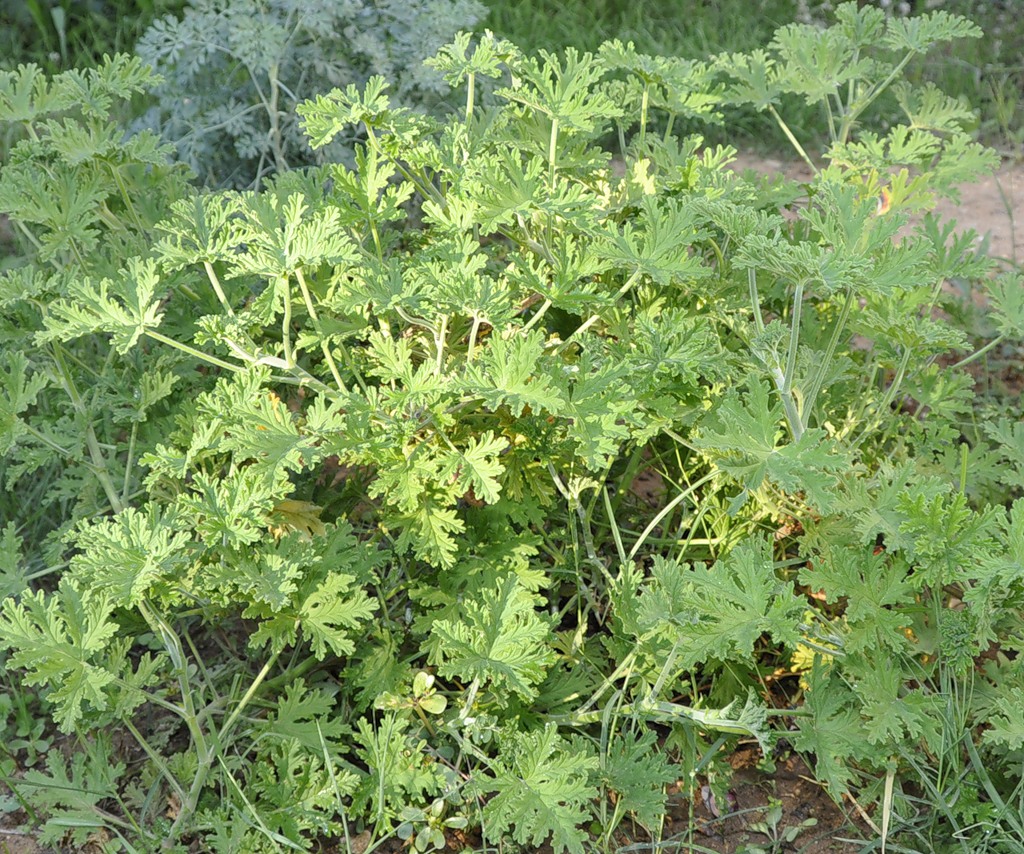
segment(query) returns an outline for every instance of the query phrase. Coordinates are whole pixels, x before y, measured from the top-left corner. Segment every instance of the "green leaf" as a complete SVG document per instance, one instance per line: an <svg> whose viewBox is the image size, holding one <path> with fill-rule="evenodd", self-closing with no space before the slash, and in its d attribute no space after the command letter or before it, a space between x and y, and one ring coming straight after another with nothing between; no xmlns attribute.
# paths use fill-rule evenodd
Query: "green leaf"
<svg viewBox="0 0 1024 854"><path fill-rule="evenodd" d="M466 449L452 453L454 467L458 473L460 488L473 491L476 498L489 504L495 504L500 498L500 483L498 478L504 471L504 467L498 459L499 454L508 446L508 441L502 437L495 437L492 431L487 431L478 437L470 437Z"/></svg>
<svg viewBox="0 0 1024 854"><path fill-rule="evenodd" d="M375 613L376 605L362 589L354 588L354 577L341 573L331 573L311 594L305 597L299 610L299 624L311 645L315 656L321 660L325 657L328 647L336 655L343 656L351 653L355 649L351 634L361 627Z"/></svg>
<svg viewBox="0 0 1024 854"><path fill-rule="evenodd" d="M301 583L306 582L305 593L309 593L311 580L320 577L310 569L319 562L314 543L310 543L302 533L294 532L273 543L264 543L256 548L242 546L234 549L215 549L212 563L204 567L204 573L196 580L196 586L216 601L218 597L229 603L249 603L249 614L272 617L281 613L283 622L295 617L295 597ZM291 630L289 642L294 642L295 636Z"/></svg>
<svg viewBox="0 0 1024 854"><path fill-rule="evenodd" d="M312 148L317 149L327 144L339 133L351 125L363 122L374 123L389 109L390 101L385 92L389 84L383 77L375 75L368 80L362 93L354 84L349 84L345 90L335 89L325 95L319 95L295 108L303 120L303 128L309 138Z"/></svg>
<svg viewBox="0 0 1024 854"><path fill-rule="evenodd" d="M758 490L767 480L788 492L805 494L808 503L820 512L831 510L838 499L839 474L850 466L834 441L828 439L823 429L807 429L798 441L780 445L783 407L781 402L770 404L767 386L758 379L748 381L749 395L744 399L730 392L702 428L700 436L694 442L695 447L708 452L720 468L733 476L749 491Z"/></svg>
<svg viewBox="0 0 1024 854"><path fill-rule="evenodd" d="M37 372L30 377L28 373L30 364L25 355L17 351L10 351L5 354L6 367L0 362L0 457L11 451L20 437L28 432L27 425L18 417L34 404L38 395L48 384L46 378Z"/></svg>
<svg viewBox="0 0 1024 854"><path fill-rule="evenodd" d="M535 330L526 333L509 337L496 336L490 341L478 360L468 364L463 384L467 393L480 397L492 411L503 405L508 406L513 416L520 417L528 406L535 413L556 412L564 407L564 399L543 370L543 335Z"/></svg>
<svg viewBox="0 0 1024 854"><path fill-rule="evenodd" d="M975 111L962 102L947 95L930 82L921 87L914 88L903 80L893 86L892 90L900 106L905 112L912 127L942 133L961 133L977 120Z"/></svg>
<svg viewBox="0 0 1024 854"><path fill-rule="evenodd" d="M409 721L399 717L393 712L385 712L373 723L361 718L357 724L356 741L361 745L355 752L368 770L353 797L353 805L359 811L370 805L372 815L379 821L384 818L397 816L401 808L410 802L421 803L440 791L443 781L439 764L432 759L426 743L409 732Z"/></svg>
<svg viewBox="0 0 1024 854"><path fill-rule="evenodd" d="M581 53L571 46L565 50L563 63L556 54L541 50L542 64L532 57L519 64L512 86L496 90L496 95L523 106L529 111L534 111L558 122L561 131L594 133L601 124L601 119L617 118L622 112L605 94L590 88L603 77L603 69L592 53Z"/></svg>
<svg viewBox="0 0 1024 854"><path fill-rule="evenodd" d="M329 746L345 733L346 728L340 717L332 714L335 710L335 701L328 690L308 688L303 679L298 679L286 686L278 698L275 707L267 717L264 731L272 737L296 740L310 751L321 754L325 741Z"/></svg>
<svg viewBox="0 0 1024 854"><path fill-rule="evenodd" d="M237 461L251 461L255 470L272 483L281 484L289 471L298 471L311 465L321 457L317 449L318 437L307 435L299 429L297 418L274 392L265 387L268 377L267 370L255 368L245 373L236 373L220 381L214 391L200 396L198 403L199 409L211 428L207 434L217 449L233 452Z"/></svg>
<svg viewBox="0 0 1024 854"><path fill-rule="evenodd" d="M215 477L203 472L196 474L190 493L179 496L176 503L183 516L182 521L195 531L209 546L233 547L254 543L265 535L269 516L277 495L257 469L250 467L239 469L223 477Z"/></svg>
<svg viewBox="0 0 1024 854"><path fill-rule="evenodd" d="M849 82L863 77L872 69L872 62L860 55L859 46L851 41L843 27L835 26L822 30L807 24L793 24L777 29L770 47L777 52L781 68L777 84L785 91L802 95L808 105L825 99Z"/></svg>
<svg viewBox="0 0 1024 854"><path fill-rule="evenodd" d="M679 770L670 760L666 752L658 748L656 734L648 729L639 734L628 730L617 735L611 742L601 769L601 780L605 787L616 795L616 807L626 813L634 816L641 825L654 831L665 814L667 795L665 787L679 778Z"/></svg>
<svg viewBox="0 0 1024 854"><path fill-rule="evenodd" d="M709 660L751 659L757 642L762 635L769 634L779 642L795 648L800 638L798 627L805 604L795 594L791 584L778 579L773 567L770 546L764 542L742 544L710 567L686 565L655 555L650 579L641 593L637 618L640 640L650 639L661 649L674 648L681 666L688 668Z"/></svg>
<svg viewBox="0 0 1024 854"><path fill-rule="evenodd" d="M59 75L50 82L37 64L20 64L16 71L0 71L0 121L25 124L33 122L47 113L63 111L75 103L77 93L67 84L73 79L80 77L80 72Z"/></svg>
<svg viewBox="0 0 1024 854"><path fill-rule="evenodd" d="M961 38L981 38L983 34L980 28L962 16L942 11L936 11L926 14L906 17L891 16L886 19L886 32L882 41L885 46L894 50L917 52L925 52L936 43Z"/></svg>
<svg viewBox="0 0 1024 854"><path fill-rule="evenodd" d="M565 391L567 402L563 414L568 417L567 434L576 446L580 457L591 471L601 471L617 455L623 442L629 438L629 423L637 421L641 417L635 404L635 398L625 382L628 365L609 363L595 364L585 350L583 356L576 365L565 366L563 377L558 378Z"/></svg>
<svg viewBox="0 0 1024 854"><path fill-rule="evenodd" d="M989 728L982 734L982 742L994 746L999 746L1011 751L1019 751L1024 745L1024 688L1012 686L998 691L992 701L988 719Z"/></svg>
<svg viewBox="0 0 1024 854"><path fill-rule="evenodd" d="M396 548L401 551L412 547L419 558L433 565L446 568L454 566L459 546L454 536L464 530L464 523L453 508L441 506L436 500L424 497L417 508L409 512L395 515L395 520L404 527L396 541Z"/></svg>
<svg viewBox="0 0 1024 854"><path fill-rule="evenodd" d="M961 577L963 567L992 552L996 544L1001 512L998 508L989 507L979 512L971 510L963 493L939 495L930 498L920 494L904 494L898 503L898 508L906 517L899 527L910 555L919 565L911 578L916 588L938 587L958 581Z"/></svg>
<svg viewBox="0 0 1024 854"><path fill-rule="evenodd" d="M536 614L536 597L525 589L515 575L509 575L502 579L494 590L484 590L477 600L463 601L458 619L436 621L432 626L431 661L437 665L439 675L468 682L477 679L499 692L512 691L525 700L533 698L555 656L549 646L550 626Z"/></svg>
<svg viewBox="0 0 1024 854"><path fill-rule="evenodd" d="M105 689L114 682L116 675L95 661L106 649L119 627L109 619L113 609L111 601L103 591L86 598L71 582L64 580L56 593L48 594L42 590L25 594L20 600L6 599L0 602L0 647L12 651L6 666L14 670L24 670L23 685L43 685L45 695L54 705L53 717L63 732L73 732L88 705L99 711L108 708L109 698Z"/></svg>
<svg viewBox="0 0 1024 854"><path fill-rule="evenodd" d="M836 604L846 601L845 617L850 629L842 644L848 653L869 653L879 655L896 655L907 650L909 643L906 632L912 618L901 606L912 600L914 586L908 576L908 570L904 562L884 552L872 556L869 547L846 549L837 544L824 550L800 571L800 581L815 591L824 592L829 603Z"/></svg>
<svg viewBox="0 0 1024 854"><path fill-rule="evenodd" d="M188 532L175 529L173 521L166 518L159 508L149 507L145 511L129 508L115 517L81 525L73 537L76 547L81 551L72 558L72 569L88 588L109 591L120 605L134 606L149 596L151 588L157 585L167 586L176 582L180 571L188 564L187 548L190 540Z"/></svg>
<svg viewBox="0 0 1024 854"><path fill-rule="evenodd" d="M1024 339L1024 276L1017 274L1006 274L998 277L988 283L988 297L990 309L995 319L996 327L1000 334L1005 335L1015 340Z"/></svg>
<svg viewBox="0 0 1024 854"><path fill-rule="evenodd" d="M0 601L17 596L27 589L29 584L28 573L22 555L22 544L14 522L7 523L0 532Z"/></svg>
<svg viewBox="0 0 1024 854"><path fill-rule="evenodd" d="M560 738L555 727L550 724L540 731L521 733L514 732L502 738L500 752L490 765L491 775L481 778L476 785L482 793L493 795L486 802L483 810L485 825L495 833L511 832L514 841L535 849L547 841L556 853L566 851L576 854L583 854L587 834L580 826L589 817L589 804L596 794L588 782L588 776L597 766L597 761L577 742L570 743Z"/></svg>
<svg viewBox="0 0 1024 854"><path fill-rule="evenodd" d="M157 294L160 279L155 260L133 258L114 280L104 279L98 284L86 278L71 285L69 299L60 300L52 304L44 322L44 330L36 336L41 343L77 337L96 332L106 332L112 335L112 343L117 352L124 354L131 350L146 331L160 325L162 313Z"/></svg>
<svg viewBox="0 0 1024 854"><path fill-rule="evenodd" d="M807 678L808 684L804 708L810 713L797 719L799 730L789 736L798 750L815 754L814 768L819 779L826 783L833 798L837 800L849 789L855 774L849 758L863 756L866 737L861 721L858 700L839 674L817 657Z"/></svg>
<svg viewBox="0 0 1024 854"><path fill-rule="evenodd" d="M435 57L426 60L424 64L443 73L445 81L452 86L458 86L470 75L482 76L496 79L502 76L504 66L519 56L518 48L507 40L495 37L489 30L478 37L471 53L469 50L475 34L460 31L455 37L453 42L441 48Z"/></svg>
<svg viewBox="0 0 1024 854"><path fill-rule="evenodd" d="M707 235L696 226L699 221L695 208L683 202L674 200L660 204L650 196L645 196L642 203L642 213L598 246L597 251L600 257L614 265L648 277L660 285L681 284L711 275L711 270L701 264L699 255L689 251L692 246Z"/></svg>
<svg viewBox="0 0 1024 854"><path fill-rule="evenodd" d="M727 100L737 104L749 103L757 110L763 110L776 103L782 91L779 73L774 59L765 51L758 49L746 54L724 54L718 58L716 65L719 70L724 72L733 79L726 92Z"/></svg>

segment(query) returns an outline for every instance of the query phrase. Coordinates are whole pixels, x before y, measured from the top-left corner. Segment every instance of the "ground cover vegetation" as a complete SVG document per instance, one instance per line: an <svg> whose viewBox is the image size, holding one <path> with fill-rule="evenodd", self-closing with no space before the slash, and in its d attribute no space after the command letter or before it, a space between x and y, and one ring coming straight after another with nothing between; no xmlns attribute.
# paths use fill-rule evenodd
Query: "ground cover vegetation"
<svg viewBox="0 0 1024 854"><path fill-rule="evenodd" d="M36 826L41 844L132 851L340 849L404 839L413 850L548 846L557 851L702 847L694 828L669 839L663 825L669 796L693 803L703 785L727 804L728 754L739 741L759 746L767 768L786 751L800 751L835 800L858 804L866 850L1017 852L1022 844L1024 517L1020 400L974 398L974 367L1024 336L1024 284L927 212L936 199L995 166L997 155L974 140L975 113L934 86L905 80L928 51L982 35L967 19L941 10L907 18L845 3L828 24L786 24L765 48L690 59L651 56L618 39L587 50L525 52L504 37L461 33L428 63L451 90L447 114L402 104L381 75L319 94L295 108L313 152L355 138L352 159L251 175L251 189L205 189L153 130L126 135L131 103L159 86L140 59L118 54L91 68L49 74L30 64L0 74L0 115L12 144L0 174L0 204L18 248L0 274L0 471L4 484L0 554L4 808ZM815 170L806 186L747 178L726 168L734 150L694 133L739 105L764 116ZM784 111L794 97L817 109L826 130L819 150L794 130ZM979 318L945 284L984 287L990 310ZM657 502L638 501L631 485L652 471L666 487ZM883 128L867 120L888 95L902 117Z"/></svg>

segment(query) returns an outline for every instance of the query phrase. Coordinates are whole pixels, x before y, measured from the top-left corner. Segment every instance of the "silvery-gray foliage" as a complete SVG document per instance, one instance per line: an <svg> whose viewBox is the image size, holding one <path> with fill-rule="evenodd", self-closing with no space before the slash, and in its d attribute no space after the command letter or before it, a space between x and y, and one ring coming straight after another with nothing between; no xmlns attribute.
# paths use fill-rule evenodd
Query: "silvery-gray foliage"
<svg viewBox="0 0 1024 854"><path fill-rule="evenodd" d="M312 154L297 123L294 105L337 86L361 85L374 73L391 80L393 97L403 104L428 109L441 108L447 88L440 75L421 64L460 29L471 28L487 10L476 0L193 0L181 17L169 16L155 22L137 44L138 55L157 70L164 80L155 90L156 102L143 116L144 125L159 131L206 184L248 186L270 172L346 156L351 140L338 139L329 151Z"/></svg>

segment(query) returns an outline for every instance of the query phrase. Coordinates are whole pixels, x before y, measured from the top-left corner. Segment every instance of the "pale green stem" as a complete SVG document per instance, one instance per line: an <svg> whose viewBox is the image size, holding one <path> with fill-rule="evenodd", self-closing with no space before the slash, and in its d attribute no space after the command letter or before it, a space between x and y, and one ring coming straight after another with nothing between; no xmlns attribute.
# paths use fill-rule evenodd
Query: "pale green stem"
<svg viewBox="0 0 1024 854"><path fill-rule="evenodd" d="M799 411L791 392L786 392L781 395L787 422L794 442L799 442L802 437L804 432Z"/></svg>
<svg viewBox="0 0 1024 854"><path fill-rule="evenodd" d="M902 383L907 370L912 353L911 348L907 347L904 351L892 382L868 425L863 431L855 444L859 444L866 439L867 435L880 424L893 401ZM929 312L933 309L941 291L944 280L940 279L936 281L927 309Z"/></svg>
<svg viewBox="0 0 1024 854"><path fill-rule="evenodd" d="M345 392L346 388L331 354L328 342L324 334L307 285L302 268L298 267L295 272L306 307L317 333L322 352L340 392Z"/></svg>
<svg viewBox="0 0 1024 854"><path fill-rule="evenodd" d="M53 347L54 358L61 376L62 383L71 400L73 405L81 420L84 428L86 445L93 467L92 471L100 483L114 513L120 513L124 508L120 496L112 481L97 437L88 416L88 412L74 382L63 356L63 349L59 343Z"/></svg>
<svg viewBox="0 0 1024 854"><path fill-rule="evenodd" d="M479 314L474 314L468 345L467 361L472 362L474 358L477 339L480 327L483 321Z"/></svg>
<svg viewBox="0 0 1024 854"><path fill-rule="evenodd" d="M368 217L367 221L369 225L378 261L383 262L383 254L382 245L376 223L376 220L372 217Z"/></svg>
<svg viewBox="0 0 1024 854"><path fill-rule="evenodd" d="M479 677L474 677L467 691L467 696L459 715L459 722L463 724L470 715L480 686Z"/></svg>
<svg viewBox="0 0 1024 854"><path fill-rule="evenodd" d="M215 270L209 261L204 260L203 265L209 280L219 301L226 311L231 317L235 317L235 313L226 296Z"/></svg>
<svg viewBox="0 0 1024 854"><path fill-rule="evenodd" d="M795 372L801 322L804 285L804 281L799 281L796 286L793 301L793 310L789 348L788 347L786 370L783 386L780 390L783 395L791 395L794 376Z"/></svg>
<svg viewBox="0 0 1024 854"><path fill-rule="evenodd" d="M643 151L646 130L649 102L649 83L645 82L641 102L639 140L640 151Z"/></svg>
<svg viewBox="0 0 1024 854"><path fill-rule="evenodd" d="M556 173L557 142L559 129L559 121L557 117L552 117L552 125L549 142L548 156L549 166L549 179L551 188L554 188Z"/></svg>
<svg viewBox="0 0 1024 854"><path fill-rule="evenodd" d="M110 169L122 199L131 218L140 233L144 232L145 228L139 216L126 186L120 173L115 166L111 164Z"/></svg>
<svg viewBox="0 0 1024 854"><path fill-rule="evenodd" d="M893 379L881 401L875 409L875 413L868 424L864 427L860 436L854 444L858 445L866 439L869 433L875 429L881 422L892 403L902 382L911 357L912 348L906 347Z"/></svg>
<svg viewBox="0 0 1024 854"><path fill-rule="evenodd" d="M752 268L748 268L748 287L754 315L755 326L759 334L765 333L765 328L759 300L759 295L756 280L756 271Z"/></svg>
<svg viewBox="0 0 1024 854"><path fill-rule="evenodd" d="M168 337L152 329L145 329L146 336L186 353L203 362L234 372L243 372L247 369L242 366L232 364L199 351Z"/></svg>
<svg viewBox="0 0 1024 854"><path fill-rule="evenodd" d="M609 523L613 538L620 561L620 565L625 566L627 562L627 558L620 532L615 516L615 512L608 491L607 486L602 488L602 496L606 513L609 519Z"/></svg>
<svg viewBox="0 0 1024 854"><path fill-rule="evenodd" d="M197 756L197 767L191 787L182 799L179 812L167 835L168 839L175 838L178 828L194 814L202 790L205 786L214 753L198 720L193 698L193 689L189 683L187 662L179 639L170 625L143 600L137 607L155 635L161 639L175 672L183 708L182 720L185 724L195 745Z"/></svg>
<svg viewBox="0 0 1024 854"><path fill-rule="evenodd" d="M291 340L291 328L292 312L290 286L290 276L281 276L281 282L284 290L283 301L282 336L283 357L289 368L295 367L296 359Z"/></svg>
<svg viewBox="0 0 1024 854"><path fill-rule="evenodd" d="M138 422L134 422L130 434L125 465L125 472L123 486L121 496L121 501L123 505L127 506L130 493L131 477L131 472L134 465L134 458L138 429Z"/></svg>
<svg viewBox="0 0 1024 854"><path fill-rule="evenodd" d="M621 677L631 672L636 659L637 649L635 646L630 652L626 654L622 661L610 675L606 678L587 702L577 710L574 714L586 714L588 709L594 706L611 686Z"/></svg>
<svg viewBox="0 0 1024 854"><path fill-rule="evenodd" d="M599 314L593 314L582 324L560 345L559 350L563 349L600 319ZM615 300L621 299L633 286L640 276L640 270L638 269L633 272L628 280L620 288L616 294Z"/></svg>
<svg viewBox="0 0 1024 854"><path fill-rule="evenodd" d="M665 133L664 137L664 141L667 142L671 138L674 122L676 117L676 113L670 113L667 120Z"/></svg>
<svg viewBox="0 0 1024 854"><path fill-rule="evenodd" d="M774 119L787 138L800 156L812 171L814 175L818 175L818 170L803 147L773 105L769 104L767 108Z"/></svg>
<svg viewBox="0 0 1024 854"><path fill-rule="evenodd" d="M436 351L436 366L435 371L437 375L441 375L443 368L443 360L447 333L448 315L441 316L440 328L434 331L434 335Z"/></svg>
<svg viewBox="0 0 1024 854"><path fill-rule="evenodd" d="M780 394L789 428L794 441L800 441L804 431L800 415L792 393L792 386L798 347L804 284L801 282L797 284L794 296L793 317L791 326L790 341L785 372L780 367L768 365L772 380ZM764 330L763 321L760 315L760 309L756 286L756 276L751 276L748 272L748 279L755 310L755 321L760 332Z"/></svg>
<svg viewBox="0 0 1024 854"><path fill-rule="evenodd" d="M37 251L41 251L42 245L33 233L29 229L26 224L19 220L14 220L18 228L29 241Z"/></svg>
<svg viewBox="0 0 1024 854"><path fill-rule="evenodd" d="M970 364L990 351L1003 342L1007 337L1004 333L1000 335L972 354L959 361L952 366L952 369L958 369Z"/></svg>
<svg viewBox="0 0 1024 854"><path fill-rule="evenodd" d="M796 347L798 341L800 317L800 307L802 300L803 284L797 286L797 292L794 307L794 319L791 331L790 350L788 355L787 374L783 374L779 367L770 367L773 382L780 393L787 421L794 441L799 441L803 434L803 426L791 391L792 377L795 369ZM760 334L766 330L760 308L756 277L756 272L752 269L748 269L748 284L756 328Z"/></svg>
<svg viewBox="0 0 1024 854"><path fill-rule="evenodd" d="M840 337L849 317L855 299L853 289L849 288L840 316L837 320L824 357L815 374L814 379L805 398L802 423L805 428L809 425L809 420L826 374L834 357Z"/></svg>
<svg viewBox="0 0 1024 854"><path fill-rule="evenodd" d="M384 159L392 163L403 177L419 190L422 196L434 200L442 210L447 210L447 203L445 198L430 182L422 180L410 172L403 163L391 157L382 149L370 124L364 122L363 126L367 133L367 141L376 153Z"/></svg>
<svg viewBox="0 0 1024 854"><path fill-rule="evenodd" d="M179 801L183 802L187 797L187 793L184 787L171 771L162 757L148 742L128 717L121 720L126 727L163 777L179 797Z"/></svg>
<svg viewBox="0 0 1024 854"><path fill-rule="evenodd" d="M671 702L642 699L624 705L618 710L621 715L633 715L650 720L657 720L670 723L686 720L714 730L757 737L758 733L752 730L739 719L728 717L724 710L695 708ZM596 710L592 712L579 711L561 715L554 715L551 719L560 724L575 726L587 725L600 722L604 710ZM767 709L766 714L774 716L800 716L806 713L801 710L777 709Z"/></svg>
<svg viewBox="0 0 1024 854"><path fill-rule="evenodd" d="M275 159L276 170L279 174L287 171L289 167L283 149L283 135L280 125L280 113L278 109L279 96L278 63L272 63L269 69L270 101L268 108L268 112L271 128L270 133Z"/></svg>
<svg viewBox="0 0 1024 854"><path fill-rule="evenodd" d="M866 94L859 104L850 106L849 111L844 117L839 133L838 142L842 144L846 142L857 118L886 88L901 75L904 68L916 54L916 51L910 51L892 71L885 80Z"/></svg>
<svg viewBox="0 0 1024 854"><path fill-rule="evenodd" d="M552 305L552 301L550 299L546 299L538 310L524 326L522 329L523 332L530 330L544 315Z"/></svg>
<svg viewBox="0 0 1024 854"><path fill-rule="evenodd" d="M717 477L719 473L716 469L695 482L677 496L663 508L659 512L646 527L630 551L627 557L628 562L632 560L650 535L660 523L676 506L689 497L700 487Z"/></svg>
<svg viewBox="0 0 1024 854"><path fill-rule="evenodd" d="M232 711L218 733L218 741L224 742L234 723L250 701L279 657L279 653L273 653L261 669L241 699Z"/></svg>
<svg viewBox="0 0 1024 854"><path fill-rule="evenodd" d="M23 421L19 423L25 431L46 447L69 459L72 455L71 451L55 442L50 438L36 429L26 422ZM91 471L94 467L89 465Z"/></svg>
<svg viewBox="0 0 1024 854"><path fill-rule="evenodd" d="M475 72L469 72L467 79L467 98L465 112L465 123L468 131L474 109L475 89Z"/></svg>

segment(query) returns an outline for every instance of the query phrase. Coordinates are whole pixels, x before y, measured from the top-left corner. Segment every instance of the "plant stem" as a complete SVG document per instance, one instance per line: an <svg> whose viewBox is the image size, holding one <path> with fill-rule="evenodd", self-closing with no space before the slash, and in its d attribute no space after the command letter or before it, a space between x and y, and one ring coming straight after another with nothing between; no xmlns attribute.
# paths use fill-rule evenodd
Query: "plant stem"
<svg viewBox="0 0 1024 854"><path fill-rule="evenodd" d="M640 116L639 137L639 151L643 152L644 146L649 103L649 83L645 82L641 102Z"/></svg>
<svg viewBox="0 0 1024 854"><path fill-rule="evenodd" d="M816 371L814 379L805 398L802 425L806 428L809 424L811 414L825 377L834 357L840 337L849 317L855 297L852 287L847 292L842 310L834 328L824 358Z"/></svg>
<svg viewBox="0 0 1024 854"><path fill-rule="evenodd" d="M768 109L778 125L797 152L816 176L818 174L818 170L803 147L773 105L769 104Z"/></svg>
<svg viewBox="0 0 1024 854"><path fill-rule="evenodd" d="M291 328L292 312L290 288L290 277L286 275L280 277L279 281L282 287L283 295L282 338L283 357L289 369L295 366L296 360L291 341Z"/></svg>
<svg viewBox="0 0 1024 854"><path fill-rule="evenodd" d="M232 711L228 718L222 726L218 733L218 741L224 743L232 726L254 695L279 657L279 653L274 652L265 663L239 702Z"/></svg>
<svg viewBox="0 0 1024 854"><path fill-rule="evenodd" d="M340 392L344 393L346 388L331 354L328 342L324 334L305 279L303 270L300 266L295 272L306 307L318 336L321 350Z"/></svg>
<svg viewBox="0 0 1024 854"><path fill-rule="evenodd" d="M868 108L871 104L902 72L911 59L916 55L917 51L910 51L890 73L887 78L867 93L858 104L849 107L849 112L844 116L837 141L841 144L846 142L856 120L863 111Z"/></svg>
<svg viewBox="0 0 1024 854"><path fill-rule="evenodd" d="M87 450L93 465L93 472L99 481L114 513L119 513L125 508L111 478L97 437L84 402L78 391L71 373L64 358L63 348L59 343L55 343L53 349L54 359L59 371L62 383L83 425Z"/></svg>
<svg viewBox="0 0 1024 854"><path fill-rule="evenodd" d="M567 346L587 329L600 319L600 315L594 313L583 323L560 345L559 350L563 349ZM615 300L621 299L633 286L642 272L638 269L633 272L628 280L620 288L616 294Z"/></svg>
<svg viewBox="0 0 1024 854"><path fill-rule="evenodd" d="M526 332L530 330L544 315L552 305L552 301L549 299L545 299L541 306L524 326L521 331Z"/></svg>
<svg viewBox="0 0 1024 854"><path fill-rule="evenodd" d="M198 360L229 371L239 373L247 369L243 366L235 365L204 353L151 329L146 329L144 335L186 353L192 356Z"/></svg>
<svg viewBox="0 0 1024 854"><path fill-rule="evenodd" d="M790 337L784 383L781 391L783 395L791 395L793 380L795 371L801 321L804 283L801 279L796 286L793 299L793 312L791 324Z"/></svg>
<svg viewBox="0 0 1024 854"><path fill-rule="evenodd" d="M756 279L756 272L754 268L748 268L748 288L753 311L756 330L760 334L765 333L765 326L761 310Z"/></svg>
<svg viewBox="0 0 1024 854"><path fill-rule="evenodd" d="M474 314L468 344L467 361L472 362L475 355L475 350L479 329L482 323L482 319L478 314Z"/></svg>
<svg viewBox="0 0 1024 854"><path fill-rule="evenodd" d="M549 182L551 190L553 191L555 182L556 170L557 143L559 128L559 121L557 117L552 117L552 124L549 141L548 157L549 171Z"/></svg>
<svg viewBox="0 0 1024 854"><path fill-rule="evenodd" d="M627 556L627 560L632 560L652 532L666 515L670 513L676 506L695 492L698 488L718 477L719 472L714 470L695 482L677 496L663 508L659 512L651 521L640 535Z"/></svg>
<svg viewBox="0 0 1024 854"><path fill-rule="evenodd" d="M951 366L953 370L966 366L986 354L1005 340L1007 336L1003 333L998 336L983 347Z"/></svg>
<svg viewBox="0 0 1024 854"><path fill-rule="evenodd" d="M204 260L203 265L209 280L219 301L230 317L235 318L235 312L227 299L215 270L212 265L208 260Z"/></svg>

